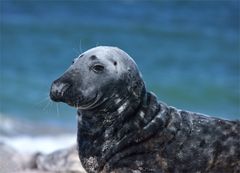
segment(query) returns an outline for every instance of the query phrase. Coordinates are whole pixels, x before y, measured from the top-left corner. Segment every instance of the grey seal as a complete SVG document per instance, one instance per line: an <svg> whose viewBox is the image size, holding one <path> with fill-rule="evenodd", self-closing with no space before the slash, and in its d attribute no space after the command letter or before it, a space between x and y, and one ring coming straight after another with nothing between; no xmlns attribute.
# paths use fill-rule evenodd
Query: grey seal
<svg viewBox="0 0 240 173"><path fill-rule="evenodd" d="M64 102L77 108L78 116L78 130L77 139L79 156L83 166L87 171L92 173L96 172L143 173L180 173L186 172L190 173L201 172L240 172L240 121L231 121L207 116L197 113L177 109L162 102L157 100L157 97L152 93L147 91L143 80L135 62L127 53L116 47L100 46L91 49L81 54L73 63L62 76L53 82L50 92L50 96L53 101Z"/></svg>

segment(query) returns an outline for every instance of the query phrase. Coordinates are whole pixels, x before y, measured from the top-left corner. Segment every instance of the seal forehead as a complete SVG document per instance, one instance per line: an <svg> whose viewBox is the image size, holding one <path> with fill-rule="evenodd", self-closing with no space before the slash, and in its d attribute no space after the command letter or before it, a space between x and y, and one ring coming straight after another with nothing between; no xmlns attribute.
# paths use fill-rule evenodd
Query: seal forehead
<svg viewBox="0 0 240 173"><path fill-rule="evenodd" d="M90 49L83 53L85 56L86 57L97 57L101 59L104 57L104 58L109 57L109 56L111 52L111 48L109 47L100 46L98 47L97 47Z"/></svg>
<svg viewBox="0 0 240 173"><path fill-rule="evenodd" d="M115 65L120 65L120 67L127 67L133 69L137 69L137 66L135 62L127 53L120 49L116 47L106 46L100 46L90 49L83 53L84 54L84 58L87 58L93 60L93 59L97 59L103 62L105 62L109 61Z"/></svg>
<svg viewBox="0 0 240 173"><path fill-rule="evenodd" d="M89 57L93 58L96 57L100 59L107 59L124 60L130 60L134 61L132 59L127 53L116 47L104 46L99 46L88 50L82 54L85 57Z"/></svg>

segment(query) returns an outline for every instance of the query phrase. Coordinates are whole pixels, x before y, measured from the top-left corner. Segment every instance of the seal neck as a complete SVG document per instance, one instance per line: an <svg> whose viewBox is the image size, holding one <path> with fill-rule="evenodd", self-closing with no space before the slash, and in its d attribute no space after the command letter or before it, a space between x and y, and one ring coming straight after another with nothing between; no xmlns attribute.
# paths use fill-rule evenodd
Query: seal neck
<svg viewBox="0 0 240 173"><path fill-rule="evenodd" d="M79 121L78 124L78 144L80 157L83 165L87 165L95 159L95 164L90 166L95 170L101 170L104 166L107 161L117 153L118 153L119 149L126 148L130 142L140 141L145 139L153 133L148 130L157 124L155 123L160 121L155 121L156 117L161 110L163 105L159 104L157 100L156 96L151 93L146 92L145 87L138 98L133 94L129 95L129 97L123 98L120 102L116 102L111 108L110 101L103 104L107 107L107 111L104 111L103 107L98 111L94 110L90 111L82 110L78 110ZM164 124L164 121L161 121L161 124ZM87 158L92 155L92 158ZM143 136L140 135L144 132Z"/></svg>
<svg viewBox="0 0 240 173"><path fill-rule="evenodd" d="M125 94L122 93L118 95L116 94L109 96L107 100L106 100L96 108L95 109L87 110L78 110L78 127L81 131L81 135L84 137L88 137L92 136L92 138L96 138L96 139L103 135L105 140L109 135L109 139L113 134L114 133L110 131L117 129L115 128L120 126L118 125L123 125L126 121L132 119L137 113L141 109L141 105L145 105L147 101L147 94L145 89L143 89L139 97L131 93Z"/></svg>

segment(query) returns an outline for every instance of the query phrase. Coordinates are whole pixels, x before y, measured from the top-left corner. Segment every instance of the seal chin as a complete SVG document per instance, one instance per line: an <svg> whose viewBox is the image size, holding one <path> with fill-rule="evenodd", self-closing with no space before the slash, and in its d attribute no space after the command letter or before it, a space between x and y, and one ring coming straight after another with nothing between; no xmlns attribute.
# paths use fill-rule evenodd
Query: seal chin
<svg viewBox="0 0 240 173"><path fill-rule="evenodd" d="M102 97L100 94L96 94L93 98L94 99L90 99L88 102L87 100L84 104L83 102L77 105L76 108L82 110L88 110L93 109L99 106L102 102L100 101Z"/></svg>

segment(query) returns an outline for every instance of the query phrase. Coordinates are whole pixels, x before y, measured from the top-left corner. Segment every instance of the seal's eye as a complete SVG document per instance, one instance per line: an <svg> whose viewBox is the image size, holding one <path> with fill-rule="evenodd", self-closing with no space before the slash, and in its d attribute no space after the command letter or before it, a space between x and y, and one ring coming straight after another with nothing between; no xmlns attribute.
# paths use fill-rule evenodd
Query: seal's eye
<svg viewBox="0 0 240 173"><path fill-rule="evenodd" d="M92 68L91 68L94 72L99 73L103 71L104 70L104 66L99 64L92 66Z"/></svg>

